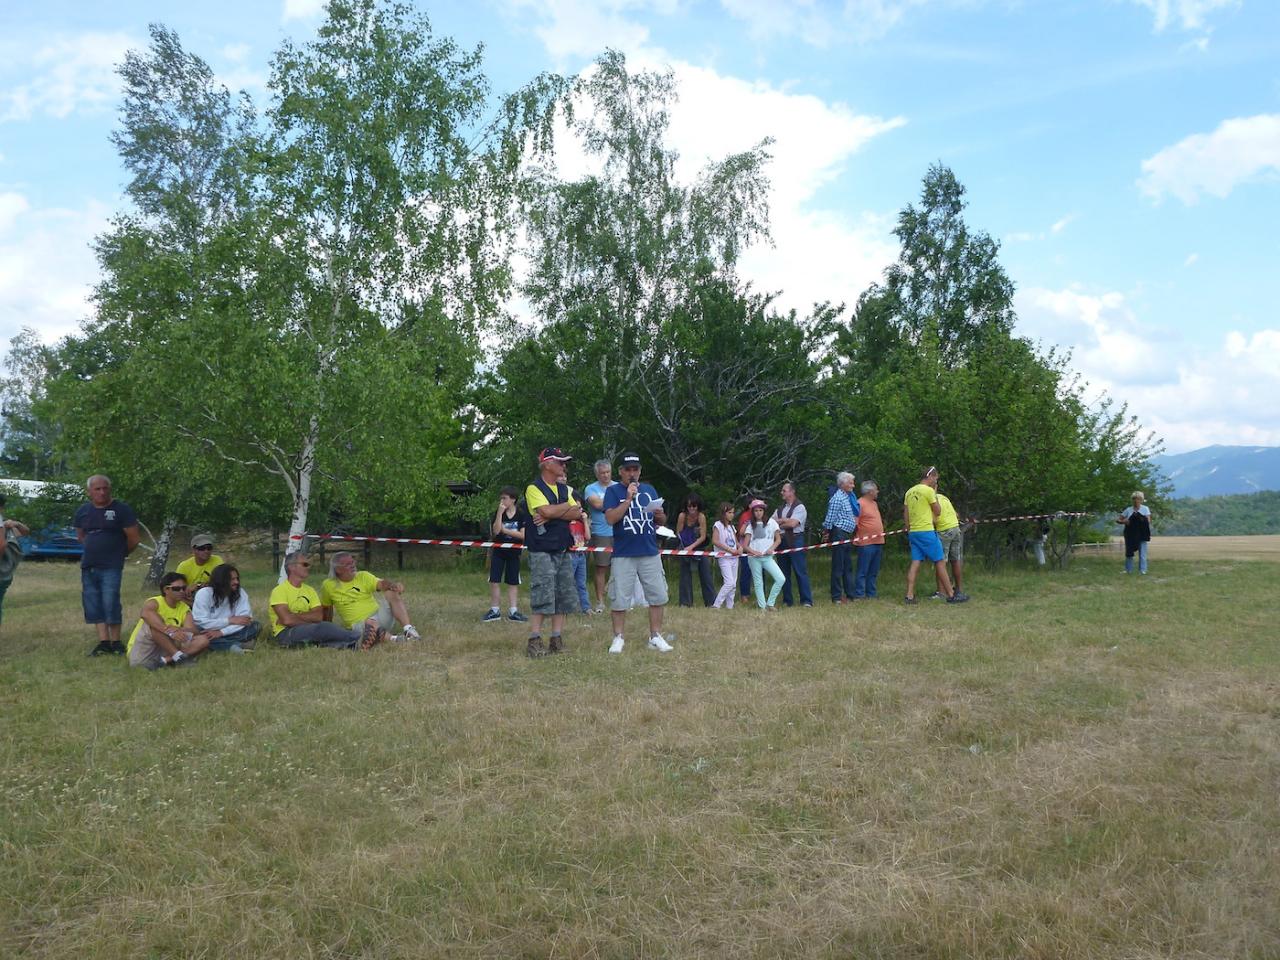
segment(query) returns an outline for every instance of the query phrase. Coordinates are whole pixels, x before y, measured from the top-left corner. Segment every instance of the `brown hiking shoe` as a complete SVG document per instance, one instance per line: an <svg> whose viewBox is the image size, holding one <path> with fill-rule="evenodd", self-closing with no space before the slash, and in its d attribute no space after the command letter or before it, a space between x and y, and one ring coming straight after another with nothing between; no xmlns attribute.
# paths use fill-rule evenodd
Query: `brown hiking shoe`
<svg viewBox="0 0 1280 960"><path fill-rule="evenodd" d="M528 639L526 655L530 658L538 658L545 657L548 652L540 636L533 636Z"/></svg>
<svg viewBox="0 0 1280 960"><path fill-rule="evenodd" d="M388 633L379 626L376 620L371 618L365 622L364 628L359 645L359 651L366 651L386 639Z"/></svg>
<svg viewBox="0 0 1280 960"><path fill-rule="evenodd" d="M564 644L561 635L554 635L550 638L548 652L552 654L560 653L564 651Z"/></svg>

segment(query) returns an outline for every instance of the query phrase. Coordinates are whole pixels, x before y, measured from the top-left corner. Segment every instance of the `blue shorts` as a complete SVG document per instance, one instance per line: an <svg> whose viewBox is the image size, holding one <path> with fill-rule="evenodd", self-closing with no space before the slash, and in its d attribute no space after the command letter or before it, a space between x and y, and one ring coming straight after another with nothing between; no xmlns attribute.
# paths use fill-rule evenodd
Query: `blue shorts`
<svg viewBox="0 0 1280 960"><path fill-rule="evenodd" d="M908 536L912 561L928 561L936 563L943 560L944 556L941 541L936 531L911 531Z"/></svg>
<svg viewBox="0 0 1280 960"><path fill-rule="evenodd" d="M122 570L118 568L89 567L81 569L82 579L82 605L86 624L104 623L110 625L120 625L122 621L122 611L120 593Z"/></svg>

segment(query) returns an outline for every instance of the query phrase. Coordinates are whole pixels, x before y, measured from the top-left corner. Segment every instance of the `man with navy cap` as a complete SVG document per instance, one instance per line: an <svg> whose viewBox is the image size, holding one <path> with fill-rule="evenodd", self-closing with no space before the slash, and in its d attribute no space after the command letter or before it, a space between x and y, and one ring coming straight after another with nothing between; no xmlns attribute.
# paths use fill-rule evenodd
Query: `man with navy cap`
<svg viewBox="0 0 1280 960"><path fill-rule="evenodd" d="M649 648L668 653L672 648L661 633L665 605L668 600L668 589L657 542L657 526L667 522L662 499L651 485L640 482L641 464L639 454L629 452L622 455L619 468L620 480L606 490L603 500L605 520L613 526L614 534L611 576L608 589L614 635L609 653L622 653L624 645L623 633L626 613L632 606L638 582L648 604Z"/></svg>

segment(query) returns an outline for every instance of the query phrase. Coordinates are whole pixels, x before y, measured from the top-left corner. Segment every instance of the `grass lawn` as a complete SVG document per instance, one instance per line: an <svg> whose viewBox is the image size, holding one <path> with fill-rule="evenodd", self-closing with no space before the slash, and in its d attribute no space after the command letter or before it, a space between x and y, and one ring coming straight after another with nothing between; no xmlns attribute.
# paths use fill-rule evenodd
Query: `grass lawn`
<svg viewBox="0 0 1280 960"><path fill-rule="evenodd" d="M75 566L25 563L6 599L0 646L0 955L60 958L545 957L1280 957L1280 608L1275 564L1163 560L1156 545L1149 577L1124 577L1115 557L1080 559L1064 572L968 570L969 605L902 607L902 567L886 565L879 602L778 613L668 609L677 649L666 656L645 649L640 615L632 614L626 653L610 657L604 617L571 617L565 656L527 661L520 624L480 624L488 599L480 568L406 572L409 604L427 641L353 653L259 649L248 656L209 655L195 668L146 673L112 658L85 659L93 637L80 619ZM243 568L257 610L272 579L265 560ZM144 597L135 570L126 584L126 621Z"/></svg>

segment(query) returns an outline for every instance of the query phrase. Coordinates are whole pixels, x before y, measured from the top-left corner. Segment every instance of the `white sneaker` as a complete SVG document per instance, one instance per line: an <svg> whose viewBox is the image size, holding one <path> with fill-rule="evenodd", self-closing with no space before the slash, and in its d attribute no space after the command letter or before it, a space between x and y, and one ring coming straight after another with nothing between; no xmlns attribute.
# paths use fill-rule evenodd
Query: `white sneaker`
<svg viewBox="0 0 1280 960"><path fill-rule="evenodd" d="M620 654L624 648L624 639L620 634L614 637L608 652L612 654Z"/></svg>
<svg viewBox="0 0 1280 960"><path fill-rule="evenodd" d="M660 652L670 652L674 648L661 636L655 635L650 638L648 644L649 647Z"/></svg>
<svg viewBox="0 0 1280 960"><path fill-rule="evenodd" d="M411 625L406 625L401 638L406 641L420 641L422 638L418 631Z"/></svg>

